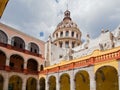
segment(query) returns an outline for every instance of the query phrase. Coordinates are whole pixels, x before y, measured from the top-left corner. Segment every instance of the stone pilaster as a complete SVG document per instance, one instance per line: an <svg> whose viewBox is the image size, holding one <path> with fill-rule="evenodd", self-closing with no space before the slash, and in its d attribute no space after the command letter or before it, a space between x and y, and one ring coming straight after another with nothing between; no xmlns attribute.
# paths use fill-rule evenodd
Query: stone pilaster
<svg viewBox="0 0 120 90"><path fill-rule="evenodd" d="M46 85L46 90L49 90L49 85L48 80L48 76L46 76L46 83L45 81Z"/></svg>
<svg viewBox="0 0 120 90"><path fill-rule="evenodd" d="M40 90L39 79L37 81L37 90Z"/></svg>
<svg viewBox="0 0 120 90"><path fill-rule="evenodd" d="M74 79L74 70L71 70L70 73L70 90L75 90L75 86Z"/></svg>
<svg viewBox="0 0 120 90"><path fill-rule="evenodd" d="M69 37L71 37L71 33L73 32L69 31Z"/></svg>
<svg viewBox="0 0 120 90"><path fill-rule="evenodd" d="M8 90L8 86L9 82L8 75L6 77L5 75L4 82L3 90Z"/></svg>
<svg viewBox="0 0 120 90"><path fill-rule="evenodd" d="M118 78L119 90L120 90L120 61L118 61Z"/></svg>
<svg viewBox="0 0 120 90"><path fill-rule="evenodd" d="M60 90L60 83L59 74L58 72L56 79L56 90Z"/></svg>
<svg viewBox="0 0 120 90"><path fill-rule="evenodd" d="M10 59L11 58L6 58L6 63L5 70L8 71L10 70L10 65L9 67Z"/></svg>
<svg viewBox="0 0 120 90"><path fill-rule="evenodd" d="M94 67L91 66L89 72L90 84L90 90L96 90L96 83L95 78Z"/></svg>
<svg viewBox="0 0 120 90"><path fill-rule="evenodd" d="M27 61L25 61L24 64L24 73L27 73Z"/></svg>
<svg viewBox="0 0 120 90"><path fill-rule="evenodd" d="M22 90L26 90L26 82L27 84L26 78L24 78L22 84Z"/></svg>

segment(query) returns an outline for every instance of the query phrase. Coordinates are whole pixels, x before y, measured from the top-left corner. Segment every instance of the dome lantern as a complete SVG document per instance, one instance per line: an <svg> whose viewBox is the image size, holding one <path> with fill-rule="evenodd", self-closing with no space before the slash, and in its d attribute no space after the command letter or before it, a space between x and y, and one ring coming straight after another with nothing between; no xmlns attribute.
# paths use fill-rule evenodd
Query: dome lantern
<svg viewBox="0 0 120 90"><path fill-rule="evenodd" d="M71 20L70 15L70 11L68 10L67 9L64 13L64 19L63 20L67 19Z"/></svg>

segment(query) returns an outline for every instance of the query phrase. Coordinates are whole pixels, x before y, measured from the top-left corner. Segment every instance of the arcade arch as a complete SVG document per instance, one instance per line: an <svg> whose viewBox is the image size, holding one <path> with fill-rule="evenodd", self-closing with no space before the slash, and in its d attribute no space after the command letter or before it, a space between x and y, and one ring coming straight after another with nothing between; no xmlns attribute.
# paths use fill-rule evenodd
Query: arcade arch
<svg viewBox="0 0 120 90"><path fill-rule="evenodd" d="M40 83L39 81L40 89L41 90L45 90L45 78L41 77L43 78L40 78Z"/></svg>
<svg viewBox="0 0 120 90"><path fill-rule="evenodd" d="M60 78L60 90L70 90L70 76L66 73L64 74L62 74Z"/></svg>
<svg viewBox="0 0 120 90"><path fill-rule="evenodd" d="M97 70L95 74L96 84L96 90L119 90L118 79L118 73L116 69L114 67L110 66L103 66L101 67Z"/></svg>
<svg viewBox="0 0 120 90"><path fill-rule="evenodd" d="M49 79L48 83L49 85L49 90L56 90L56 77L54 76L50 76Z"/></svg>
<svg viewBox="0 0 120 90"><path fill-rule="evenodd" d="M88 72L84 70L80 70L82 71L77 72L75 76L75 90L90 90L90 81Z"/></svg>
<svg viewBox="0 0 120 90"><path fill-rule="evenodd" d="M18 75L14 75L10 77L9 81L8 90L22 90L22 81L21 77L17 76Z"/></svg>
<svg viewBox="0 0 120 90"><path fill-rule="evenodd" d="M26 90L37 90L37 80L35 78L29 77L31 78L28 78L26 86Z"/></svg>

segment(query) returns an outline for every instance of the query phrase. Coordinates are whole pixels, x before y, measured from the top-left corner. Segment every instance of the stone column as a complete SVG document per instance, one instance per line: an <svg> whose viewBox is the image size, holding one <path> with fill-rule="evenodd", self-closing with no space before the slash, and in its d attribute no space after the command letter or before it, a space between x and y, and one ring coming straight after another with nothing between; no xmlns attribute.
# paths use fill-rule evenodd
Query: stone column
<svg viewBox="0 0 120 90"><path fill-rule="evenodd" d="M30 45L26 44L25 45L25 50L29 50L30 49Z"/></svg>
<svg viewBox="0 0 120 90"><path fill-rule="evenodd" d="M8 44L11 45L11 43L12 43L10 38L8 38Z"/></svg>
<svg viewBox="0 0 120 90"><path fill-rule="evenodd" d="M119 90L120 90L120 61L118 61L118 78Z"/></svg>
<svg viewBox="0 0 120 90"><path fill-rule="evenodd" d="M69 43L69 47L72 48L72 41L70 39Z"/></svg>
<svg viewBox="0 0 120 90"><path fill-rule="evenodd" d="M25 61L24 64L24 73L27 73L27 61Z"/></svg>
<svg viewBox="0 0 120 90"><path fill-rule="evenodd" d="M94 67L91 66L89 72L90 84L90 90L96 90L96 83L95 78Z"/></svg>
<svg viewBox="0 0 120 90"><path fill-rule="evenodd" d="M71 70L70 73L70 90L75 90L75 87L74 76L75 78L74 74L74 70Z"/></svg>
<svg viewBox="0 0 120 90"><path fill-rule="evenodd" d="M120 90L120 73L118 76L118 84L119 90Z"/></svg>
<svg viewBox="0 0 120 90"><path fill-rule="evenodd" d="M37 90L40 90L39 79L37 81Z"/></svg>
<svg viewBox="0 0 120 90"><path fill-rule="evenodd" d="M48 80L48 76L46 76L46 89L44 90L49 90L49 85Z"/></svg>
<svg viewBox="0 0 120 90"><path fill-rule="evenodd" d="M26 90L26 85L27 81L26 80L26 76L23 80L22 85L22 90Z"/></svg>
<svg viewBox="0 0 120 90"><path fill-rule="evenodd" d="M65 31L63 31L63 37L65 37Z"/></svg>
<svg viewBox="0 0 120 90"><path fill-rule="evenodd" d="M6 60L5 70L8 71L10 70L10 65L9 67L10 60L11 59L7 57Z"/></svg>
<svg viewBox="0 0 120 90"><path fill-rule="evenodd" d="M8 90L9 79L7 74L4 79L4 83L3 90Z"/></svg>
<svg viewBox="0 0 120 90"><path fill-rule="evenodd" d="M58 39L60 36L60 32L58 32Z"/></svg>
<svg viewBox="0 0 120 90"><path fill-rule="evenodd" d="M69 33L69 37L71 37L71 33L72 33L70 29Z"/></svg>
<svg viewBox="0 0 120 90"><path fill-rule="evenodd" d="M76 38L77 33L75 31L74 34L74 38Z"/></svg>
<svg viewBox="0 0 120 90"><path fill-rule="evenodd" d="M60 90L60 82L59 78L59 74L58 72L56 79L56 90Z"/></svg>

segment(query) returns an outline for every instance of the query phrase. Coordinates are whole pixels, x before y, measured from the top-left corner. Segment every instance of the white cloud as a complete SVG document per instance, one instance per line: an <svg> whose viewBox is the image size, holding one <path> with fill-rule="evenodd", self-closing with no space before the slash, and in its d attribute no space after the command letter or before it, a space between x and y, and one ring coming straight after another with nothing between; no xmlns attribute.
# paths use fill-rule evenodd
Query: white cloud
<svg viewBox="0 0 120 90"><path fill-rule="evenodd" d="M59 2L56 2L56 0L15 0L10 0L8 5L1 20L7 23L11 24L11 26L16 27L22 31L35 37L40 39L39 34L39 32L43 31L45 36L45 37L41 39L46 40L47 40L48 35L52 33L55 29L57 24L63 19L63 13L66 9L67 8L66 3L67 5L67 0L57 0ZM120 23L120 4L119 6L120 0L78 0L68 0L68 6L71 13L72 20L78 24L82 33L83 37L84 38L87 33L90 33L92 37L97 37L99 34L101 29L103 28L107 29L108 28L113 29L117 27Z"/></svg>

